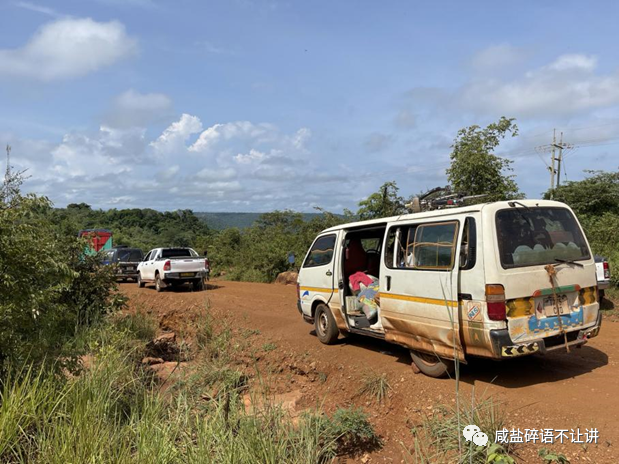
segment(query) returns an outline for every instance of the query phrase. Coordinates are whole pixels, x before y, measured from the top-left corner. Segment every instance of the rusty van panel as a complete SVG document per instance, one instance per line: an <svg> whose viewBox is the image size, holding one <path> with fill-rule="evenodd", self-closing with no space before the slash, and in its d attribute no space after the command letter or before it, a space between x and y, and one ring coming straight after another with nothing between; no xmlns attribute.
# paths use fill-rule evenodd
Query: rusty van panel
<svg viewBox="0 0 619 464"><path fill-rule="evenodd" d="M490 329L484 321L484 315L487 311L485 302L479 301L460 301L460 308L462 316L460 323L461 325L461 338L466 354L484 357L495 357L492 347L492 343L488 333Z"/></svg>
<svg viewBox="0 0 619 464"><path fill-rule="evenodd" d="M332 313L336 323L338 329L343 330L348 330L348 327L343 316L343 312L341 306L340 295L335 288L336 291L332 297L332 301L329 304Z"/></svg>
<svg viewBox="0 0 619 464"><path fill-rule="evenodd" d="M388 295L381 293L381 317L385 333L385 340L410 348L437 354L438 356L454 359L454 342L458 347L458 355L460 359L464 359L462 351L454 328L435 318L438 311L451 311L457 322L457 302L448 302L448 306L440 306L436 304L421 302L405 301L393 299ZM416 315L411 315L407 310L407 306L416 304Z"/></svg>

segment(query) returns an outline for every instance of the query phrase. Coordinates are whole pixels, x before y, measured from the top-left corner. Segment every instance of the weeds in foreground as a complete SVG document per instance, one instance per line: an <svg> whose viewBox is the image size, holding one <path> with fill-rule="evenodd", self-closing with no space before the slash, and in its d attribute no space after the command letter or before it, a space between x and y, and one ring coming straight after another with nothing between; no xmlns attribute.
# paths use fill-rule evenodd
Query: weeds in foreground
<svg viewBox="0 0 619 464"><path fill-rule="evenodd" d="M277 405L268 405L250 412L243 407L242 393L247 386L247 377L227 361L225 336L209 327L203 330L210 335L203 340L205 350L202 369L192 378L176 385L173 395L163 396L140 365L136 346L145 345L134 338L137 333L146 334L141 321L125 321L121 324L100 327L83 338L92 353L92 364L79 375L59 379L46 371L28 370L0 385L0 462L25 463L29 462L62 463L70 462L125 463L253 463L258 462L327 463L337 454L373 449L381 444L363 410L352 408L338 410L331 416L309 413L302 415L296 423ZM202 393L218 392L209 396Z"/></svg>
<svg viewBox="0 0 619 464"><path fill-rule="evenodd" d="M538 451L538 455L542 458L544 463L551 464L570 464L569 459L563 454L556 452L550 450L545 448L543 448Z"/></svg>
<svg viewBox="0 0 619 464"><path fill-rule="evenodd" d="M459 438L462 434L462 429L459 424L473 424L478 426L488 437L491 444L497 430L502 429L505 423L504 414L499 404L491 398L485 399L476 403L473 397L469 406L462 404L459 413L459 422L457 408L440 405L424 418L423 422L412 430L415 437L413 453L409 453L409 462L424 463L442 462L477 463L510 463L513 450L496 445L490 445L486 447L476 446L472 441L464 442L460 450Z"/></svg>
<svg viewBox="0 0 619 464"><path fill-rule="evenodd" d="M362 380L362 384L359 390L359 395L367 395L379 403L383 402L387 397L389 392L392 388L389 383L385 373L380 374L376 373L367 373Z"/></svg>

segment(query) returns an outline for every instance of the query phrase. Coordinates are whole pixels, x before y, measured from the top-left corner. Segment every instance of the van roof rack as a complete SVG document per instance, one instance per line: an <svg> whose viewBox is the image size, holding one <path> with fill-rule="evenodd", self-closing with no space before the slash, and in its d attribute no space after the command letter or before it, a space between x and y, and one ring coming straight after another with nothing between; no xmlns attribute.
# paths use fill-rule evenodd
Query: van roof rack
<svg viewBox="0 0 619 464"><path fill-rule="evenodd" d="M413 198L411 202L406 204L405 207L414 213L454 207L463 206L466 201L474 199L483 198L488 194L474 195L468 195L464 193L457 193L452 191L449 185L444 187L436 187Z"/></svg>

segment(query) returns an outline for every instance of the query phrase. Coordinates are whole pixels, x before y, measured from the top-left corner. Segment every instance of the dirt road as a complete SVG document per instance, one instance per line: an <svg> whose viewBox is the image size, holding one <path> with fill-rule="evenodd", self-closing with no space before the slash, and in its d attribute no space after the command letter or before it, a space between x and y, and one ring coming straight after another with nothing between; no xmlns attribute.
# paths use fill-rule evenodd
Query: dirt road
<svg viewBox="0 0 619 464"><path fill-rule="evenodd" d="M412 446L411 428L422 421L423 416L439 404L453 405L455 381L451 379L436 380L412 372L408 352L394 345L364 337L350 337L333 346L322 345L313 334L313 327L303 322L296 308L296 292L293 286L218 281L211 284L206 292L170 291L158 294L151 288L139 289L133 284L124 284L120 287L130 297L131 305L156 314L163 329L184 330L189 333L196 314L207 306L212 313L256 335L257 359L277 380L278 390L299 393L298 407L310 407L319 404L329 411L338 406L354 404L362 407L371 414L372 421L385 441L385 448L369 455L369 462L389 461L401 462L403 447ZM523 358L501 363L477 360L462 368L461 389L465 397L474 391L477 398L493 396L503 404L508 428L581 429L598 428L600 437L597 445L553 444L522 445L519 454L522 462L542 462L536 457L538 448L544 447L564 452L572 462L619 462L619 345L619 323L605 321L600 335L585 346L568 354L561 351L547 355ZM358 393L362 380L369 372L386 373L392 388L389 400L377 405Z"/></svg>

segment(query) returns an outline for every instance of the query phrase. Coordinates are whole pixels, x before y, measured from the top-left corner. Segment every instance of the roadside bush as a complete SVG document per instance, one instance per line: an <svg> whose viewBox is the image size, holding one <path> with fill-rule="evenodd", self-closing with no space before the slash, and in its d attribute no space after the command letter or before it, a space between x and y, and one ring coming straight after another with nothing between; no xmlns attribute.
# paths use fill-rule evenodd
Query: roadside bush
<svg viewBox="0 0 619 464"><path fill-rule="evenodd" d="M22 179L18 177L9 180L14 186L12 195L0 202L0 380L9 364L15 367L23 366L27 362L40 363L45 359L53 361L60 356L63 344L82 327L93 323L105 313L122 305L124 301L114 293L115 281L111 268L101 266L96 257L83 256L84 244L74 236L61 235L47 218L51 205L47 199L32 195L20 196L18 187ZM59 367L61 363L52 363Z"/></svg>
<svg viewBox="0 0 619 464"><path fill-rule="evenodd" d="M574 210L585 231L593 252L609 259L611 267L611 278L614 285L619 285L619 171L612 172L596 171L586 171L588 177L581 181L571 181L555 189L553 193L553 199L567 203ZM546 191L545 198L549 198L551 193Z"/></svg>

